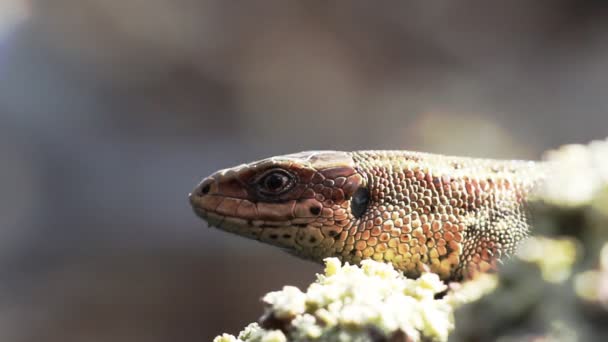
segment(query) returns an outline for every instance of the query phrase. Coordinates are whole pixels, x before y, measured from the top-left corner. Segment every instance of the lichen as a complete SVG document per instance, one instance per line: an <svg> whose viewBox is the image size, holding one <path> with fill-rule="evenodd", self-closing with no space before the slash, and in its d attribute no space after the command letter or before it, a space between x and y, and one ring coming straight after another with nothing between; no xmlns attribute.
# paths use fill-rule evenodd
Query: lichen
<svg viewBox="0 0 608 342"><path fill-rule="evenodd" d="M521 260L528 262L537 264L545 281L554 283L558 283L564 281L571 275L572 267L576 259L576 244L574 240L569 238L552 239L541 237L533 237L526 240L519 248L517 255Z"/></svg>
<svg viewBox="0 0 608 342"><path fill-rule="evenodd" d="M552 165L548 178L541 190L542 200L564 207L577 207L589 204L608 183L608 163L606 159L608 155L608 140L595 141L587 145L567 145L545 153L545 161Z"/></svg>
<svg viewBox="0 0 608 342"><path fill-rule="evenodd" d="M368 339L371 333L377 333L387 336L403 333L411 342L423 339L434 341L446 341L449 333L453 328L453 309L462 302L434 298L439 294L447 290L447 285L435 274L427 273L416 279L408 279L389 264L368 260L362 261L361 266L342 264L335 258L327 258L325 262L325 273L317 276L317 280L304 292L294 287L286 286L280 291L272 292L263 297L266 308L266 317L281 321L283 337L279 335L280 330L266 330L255 324L248 326L238 337L223 335L216 338L216 342L241 341L266 341L272 335L273 341L285 338L291 341L315 341Z"/></svg>

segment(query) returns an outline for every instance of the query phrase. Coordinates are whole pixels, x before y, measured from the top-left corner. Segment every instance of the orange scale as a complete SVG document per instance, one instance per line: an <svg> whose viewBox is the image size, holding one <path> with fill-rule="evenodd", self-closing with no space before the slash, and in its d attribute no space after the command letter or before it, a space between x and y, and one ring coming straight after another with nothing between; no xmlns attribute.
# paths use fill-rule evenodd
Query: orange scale
<svg viewBox="0 0 608 342"><path fill-rule="evenodd" d="M462 235L460 233L456 232L455 234L454 232L454 237L453 241L460 242L462 242Z"/></svg>
<svg viewBox="0 0 608 342"><path fill-rule="evenodd" d="M379 237L379 240L385 242L389 240L390 238L390 234L385 232L386 233L382 233Z"/></svg>

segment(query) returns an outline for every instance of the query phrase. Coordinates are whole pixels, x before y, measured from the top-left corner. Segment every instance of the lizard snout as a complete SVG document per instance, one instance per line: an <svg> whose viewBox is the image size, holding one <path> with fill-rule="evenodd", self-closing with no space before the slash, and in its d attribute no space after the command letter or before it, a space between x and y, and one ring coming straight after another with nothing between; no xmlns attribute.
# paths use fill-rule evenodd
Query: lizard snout
<svg viewBox="0 0 608 342"><path fill-rule="evenodd" d="M210 177L207 177L200 182L192 191L189 195L190 204L195 205L196 203L200 203L201 199L206 196L215 193L217 190L216 180Z"/></svg>

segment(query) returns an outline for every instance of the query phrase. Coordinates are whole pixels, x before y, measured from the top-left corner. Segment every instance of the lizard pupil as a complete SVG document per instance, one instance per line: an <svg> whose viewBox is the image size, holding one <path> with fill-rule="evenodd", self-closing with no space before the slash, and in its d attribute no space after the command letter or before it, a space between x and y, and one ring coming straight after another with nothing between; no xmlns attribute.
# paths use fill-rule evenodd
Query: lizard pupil
<svg viewBox="0 0 608 342"><path fill-rule="evenodd" d="M282 188L286 182L287 181L285 176L274 173L269 175L268 176L264 182L267 189L271 191L276 191Z"/></svg>
<svg viewBox="0 0 608 342"><path fill-rule="evenodd" d="M368 189L364 187L360 187L362 188L357 189L352 198L351 203L351 212L355 218L359 218L363 216L367 209L369 204L370 198L370 193Z"/></svg>

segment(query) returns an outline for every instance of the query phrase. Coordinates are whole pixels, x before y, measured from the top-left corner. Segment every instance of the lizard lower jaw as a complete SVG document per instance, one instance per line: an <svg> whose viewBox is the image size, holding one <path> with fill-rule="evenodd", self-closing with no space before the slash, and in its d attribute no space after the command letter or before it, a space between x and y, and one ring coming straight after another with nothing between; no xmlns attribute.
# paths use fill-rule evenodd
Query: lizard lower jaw
<svg viewBox="0 0 608 342"><path fill-rule="evenodd" d="M194 210L197 215L207 222L209 228L216 228L220 230L239 235L248 237L257 240L262 230L262 228L250 226L246 220L233 217L226 216L195 207Z"/></svg>
<svg viewBox="0 0 608 342"><path fill-rule="evenodd" d="M208 223L209 228L215 227L218 228L222 228L220 227L225 219L225 217L221 215L216 214L200 208L194 207L193 208L193 209L197 216L198 216Z"/></svg>

